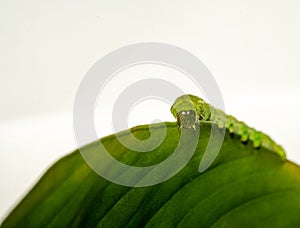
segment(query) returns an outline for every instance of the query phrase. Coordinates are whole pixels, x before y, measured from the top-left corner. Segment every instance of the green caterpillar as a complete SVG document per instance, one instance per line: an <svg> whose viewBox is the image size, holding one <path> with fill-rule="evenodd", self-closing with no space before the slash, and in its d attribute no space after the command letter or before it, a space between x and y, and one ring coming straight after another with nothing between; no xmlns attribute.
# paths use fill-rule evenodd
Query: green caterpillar
<svg viewBox="0 0 300 228"><path fill-rule="evenodd" d="M282 160L286 160L286 155L284 150L281 146L277 144L267 135L248 126L243 122L238 120L234 117L230 115L226 115L223 111L215 108L207 103L202 99L196 96L192 95L184 95L177 98L174 104L172 105L171 110L172 113L177 120L181 128L191 128L196 129L196 126L202 121L207 121L218 125L219 129L220 128L226 127L230 134L235 134L239 135L242 142L246 142L250 139L253 143L253 147L256 148L263 147L279 155Z"/></svg>

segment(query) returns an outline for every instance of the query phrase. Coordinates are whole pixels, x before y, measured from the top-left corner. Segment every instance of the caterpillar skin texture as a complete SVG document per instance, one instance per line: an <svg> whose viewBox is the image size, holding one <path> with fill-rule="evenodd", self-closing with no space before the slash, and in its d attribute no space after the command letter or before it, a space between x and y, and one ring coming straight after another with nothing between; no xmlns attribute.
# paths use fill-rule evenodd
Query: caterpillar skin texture
<svg viewBox="0 0 300 228"><path fill-rule="evenodd" d="M207 103L202 99L196 96L192 95L184 95L177 98L171 108L171 112L178 122L181 128L191 128L196 129L196 126L200 124L200 120L203 121L207 121L216 124L220 128L226 127L230 134L234 134L239 135L242 142L246 142L250 139L253 143L253 147L256 148L263 147L279 155L282 160L286 160L286 155L284 150L281 146L277 144L267 135L248 126L243 122L238 120L234 117L230 115L226 115L223 111L215 108Z"/></svg>

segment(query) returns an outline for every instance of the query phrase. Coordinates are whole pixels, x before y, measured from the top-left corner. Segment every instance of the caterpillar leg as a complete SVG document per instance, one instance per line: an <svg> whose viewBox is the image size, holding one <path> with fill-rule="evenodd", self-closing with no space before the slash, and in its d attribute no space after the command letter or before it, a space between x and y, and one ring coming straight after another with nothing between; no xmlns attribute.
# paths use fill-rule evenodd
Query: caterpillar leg
<svg viewBox="0 0 300 228"><path fill-rule="evenodd" d="M249 134L249 138L253 143L253 147L255 148L259 148L262 144L262 136L261 132L257 131L253 129L250 129Z"/></svg>
<svg viewBox="0 0 300 228"><path fill-rule="evenodd" d="M238 135L240 136L240 140L243 142L247 142L249 138L250 135L248 130L249 128L244 122L240 122L238 121L236 122L231 124L233 129L233 132Z"/></svg>
<svg viewBox="0 0 300 228"><path fill-rule="evenodd" d="M234 127L235 123L239 122L237 120L237 119L230 115L229 114L226 118L225 123L226 127L231 135L232 134L235 132Z"/></svg>
<svg viewBox="0 0 300 228"><path fill-rule="evenodd" d="M239 132L241 136L240 140L243 142L247 142L248 138L249 138L249 134L248 130L249 128L244 122L240 122L240 124L239 128L240 132Z"/></svg>

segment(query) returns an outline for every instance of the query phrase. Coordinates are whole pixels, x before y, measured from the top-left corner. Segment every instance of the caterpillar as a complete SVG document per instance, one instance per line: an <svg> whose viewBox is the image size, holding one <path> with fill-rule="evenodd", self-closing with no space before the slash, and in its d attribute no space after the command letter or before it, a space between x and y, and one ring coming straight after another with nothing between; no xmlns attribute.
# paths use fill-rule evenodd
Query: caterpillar
<svg viewBox="0 0 300 228"><path fill-rule="evenodd" d="M189 95L183 95L177 98L174 103L171 107L171 112L177 120L179 124L180 128L191 128L196 129L197 125L199 125L201 121L205 121L210 122L216 124L220 128L226 127L230 134L235 134L240 136L240 141L245 143L249 141L249 140L253 142L253 147L256 148L263 147L273 152L279 156L283 161L286 160L286 155L284 149L279 145L274 142L269 136L262 132L248 126L243 122L238 120L234 117L230 115L226 115L223 111L215 108L206 102L202 99L196 96L187 94Z"/></svg>

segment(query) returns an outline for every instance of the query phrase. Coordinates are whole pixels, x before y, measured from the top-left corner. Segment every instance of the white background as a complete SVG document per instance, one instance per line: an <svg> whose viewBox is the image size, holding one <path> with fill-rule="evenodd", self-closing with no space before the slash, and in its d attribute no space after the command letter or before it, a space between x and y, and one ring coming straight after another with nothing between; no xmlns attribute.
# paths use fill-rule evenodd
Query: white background
<svg viewBox="0 0 300 228"><path fill-rule="evenodd" d="M169 43L185 49L197 56L208 68L216 79L223 95L226 111L254 127L267 133L285 148L289 159L300 163L299 143L298 136L300 109L300 70L299 66L300 54L300 2L295 0L275 1L260 0L236 1L232 0L224 1L123 1L23 1L1 0L0 5L0 166L0 221L53 162L76 148L72 123L72 108L77 89L83 76L96 61L109 52L122 46L140 42L151 41ZM174 121L169 112L169 105L161 102L147 101L136 106L130 116L129 127L139 124L148 123L155 119ZM190 93L194 91L189 83L175 77L176 73L171 70L150 66L126 72L131 76L127 83L133 83L136 79L148 76L165 77L172 82L182 85L184 90ZM109 123L102 126L99 136L104 136L113 132ZM119 92L120 82L116 81L108 92L115 94ZM101 107L108 110L109 106L104 102ZM104 115L102 119L110 118Z"/></svg>

